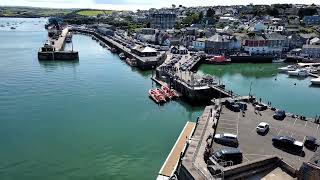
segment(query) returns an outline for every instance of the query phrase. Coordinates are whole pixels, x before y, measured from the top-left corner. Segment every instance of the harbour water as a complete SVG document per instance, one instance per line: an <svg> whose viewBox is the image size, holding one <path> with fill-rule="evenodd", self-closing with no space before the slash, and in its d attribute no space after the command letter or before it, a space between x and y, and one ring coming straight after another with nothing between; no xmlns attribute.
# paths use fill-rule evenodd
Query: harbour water
<svg viewBox="0 0 320 180"><path fill-rule="evenodd" d="M261 98L264 103L268 101L272 103L272 106L282 109L288 112L309 117L315 117L316 115L320 115L319 107L318 106L320 98L320 87L312 86L310 81L311 77L305 78L300 78L290 77L286 74L278 73L278 68L287 65L285 64L250 64L245 63L241 64L217 65L208 65L204 64L200 66L198 72L201 73L215 75L217 80L223 82L226 86L226 88L231 90L235 93L242 95L248 95L250 91L250 85L252 84L250 93L257 97L257 99Z"/></svg>
<svg viewBox="0 0 320 180"><path fill-rule="evenodd" d="M2 21L25 21L24 26L18 26L16 30L0 29L0 142L1 146L0 157L0 176L2 180L11 179L37 180L50 179L54 180L59 179L114 179L155 179L158 172L185 124L189 120L194 121L201 113L204 107L192 107L182 102L173 101L162 106L156 105L148 96L148 90L154 86L150 78L152 71L143 72L132 68L87 36L73 35L73 48L79 51L79 62L38 62L37 57L37 51L46 39L47 35L42 25L34 25L39 19L0 19Z"/></svg>

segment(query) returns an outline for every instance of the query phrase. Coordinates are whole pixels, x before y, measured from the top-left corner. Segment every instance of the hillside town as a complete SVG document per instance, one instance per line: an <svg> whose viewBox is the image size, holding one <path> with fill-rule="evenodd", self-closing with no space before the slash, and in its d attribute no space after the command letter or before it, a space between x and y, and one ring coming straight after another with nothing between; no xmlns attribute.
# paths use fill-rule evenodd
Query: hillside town
<svg viewBox="0 0 320 180"><path fill-rule="evenodd" d="M168 50L172 48L183 49L195 52L202 52L208 55L222 55L229 59L231 55L245 56L254 56L262 62L267 59L277 60L281 60L285 59L292 62L317 62L320 55L320 7L315 5L276 4L271 6L265 5L229 6L199 7L188 7L172 5L172 8L141 10L135 12L123 11L115 11L111 13L99 14L95 16L83 16L75 14L66 15L64 18L67 22L83 25L85 23L87 28L94 28L97 32L107 35L121 34L129 43L133 47L135 42L161 50ZM288 54L290 58L286 58Z"/></svg>

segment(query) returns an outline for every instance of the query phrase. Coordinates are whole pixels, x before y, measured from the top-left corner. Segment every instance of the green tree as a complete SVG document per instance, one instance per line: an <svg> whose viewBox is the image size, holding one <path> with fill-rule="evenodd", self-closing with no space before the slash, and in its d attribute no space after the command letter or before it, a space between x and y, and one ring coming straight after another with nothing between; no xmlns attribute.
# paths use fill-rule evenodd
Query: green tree
<svg viewBox="0 0 320 180"><path fill-rule="evenodd" d="M298 12L298 16L301 18L303 18L305 16L311 16L317 14L318 14L317 9L313 7L309 7L305 8L300 8Z"/></svg>
<svg viewBox="0 0 320 180"><path fill-rule="evenodd" d="M190 26L191 24L195 24L199 22L199 15L194 13L192 14L191 14L186 17L182 20L182 24L186 26Z"/></svg>
<svg viewBox="0 0 320 180"><path fill-rule="evenodd" d="M278 9L274 8L268 8L266 11L267 14L271 16L278 17L279 16L279 12Z"/></svg>
<svg viewBox="0 0 320 180"><path fill-rule="evenodd" d="M199 14L199 21L201 21L202 20L204 16L202 10Z"/></svg>
<svg viewBox="0 0 320 180"><path fill-rule="evenodd" d="M215 13L214 9L210 8L207 10L206 17L213 18L215 14Z"/></svg>

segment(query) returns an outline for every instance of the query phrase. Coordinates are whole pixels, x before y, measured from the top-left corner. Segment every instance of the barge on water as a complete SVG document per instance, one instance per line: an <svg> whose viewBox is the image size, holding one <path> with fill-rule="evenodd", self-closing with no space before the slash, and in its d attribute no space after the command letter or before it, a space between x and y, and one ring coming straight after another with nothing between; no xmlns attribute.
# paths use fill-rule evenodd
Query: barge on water
<svg viewBox="0 0 320 180"><path fill-rule="evenodd" d="M242 54L239 54L235 55L231 55L230 58L232 63L272 63L272 61L274 57L269 55L256 55Z"/></svg>

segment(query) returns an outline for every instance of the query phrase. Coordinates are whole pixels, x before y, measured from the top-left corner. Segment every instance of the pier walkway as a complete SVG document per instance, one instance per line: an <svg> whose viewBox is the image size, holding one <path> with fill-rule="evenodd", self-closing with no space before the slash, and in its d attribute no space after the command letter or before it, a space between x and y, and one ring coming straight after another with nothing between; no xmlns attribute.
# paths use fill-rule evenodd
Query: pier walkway
<svg viewBox="0 0 320 180"><path fill-rule="evenodd" d="M159 172L159 174L157 178L157 180L168 180L174 173L178 165L179 160L187 145L187 141L189 140L192 135L195 128L195 123L193 122L187 122L177 140L174 146L168 156Z"/></svg>
<svg viewBox="0 0 320 180"><path fill-rule="evenodd" d="M237 94L233 93L233 92L220 87L217 85L211 85L210 87L220 93L222 94L219 96L224 97L229 97L238 96Z"/></svg>
<svg viewBox="0 0 320 180"><path fill-rule="evenodd" d="M215 106L207 106L204 110L203 114L199 118L195 131L192 137L187 150L183 158L179 176L179 178L184 179L189 179L186 177L192 177L197 180L202 180L213 179L212 174L208 171L206 162L204 159L204 155L208 147L210 147L211 141L212 139L207 138L215 134L215 128L214 128L217 124L217 117L216 119L217 110Z"/></svg>
<svg viewBox="0 0 320 180"><path fill-rule="evenodd" d="M127 45L126 40L122 39L120 39L120 37L105 36L97 33L93 30L91 29L79 28L75 28L75 27L70 30L82 33L91 35L115 50L115 52L119 53L122 52L128 58L135 59L137 62L137 67L143 70L148 69L153 69L159 65L164 61L165 53L159 52L160 53L156 55L158 56L147 56L145 57L139 56L131 51L131 49L127 47Z"/></svg>
<svg viewBox="0 0 320 180"><path fill-rule="evenodd" d="M62 51L64 49L65 41L67 35L69 31L69 28L64 28L66 29L63 29L61 34L57 40L53 39L51 39L49 40L55 43L53 45L56 51Z"/></svg>

